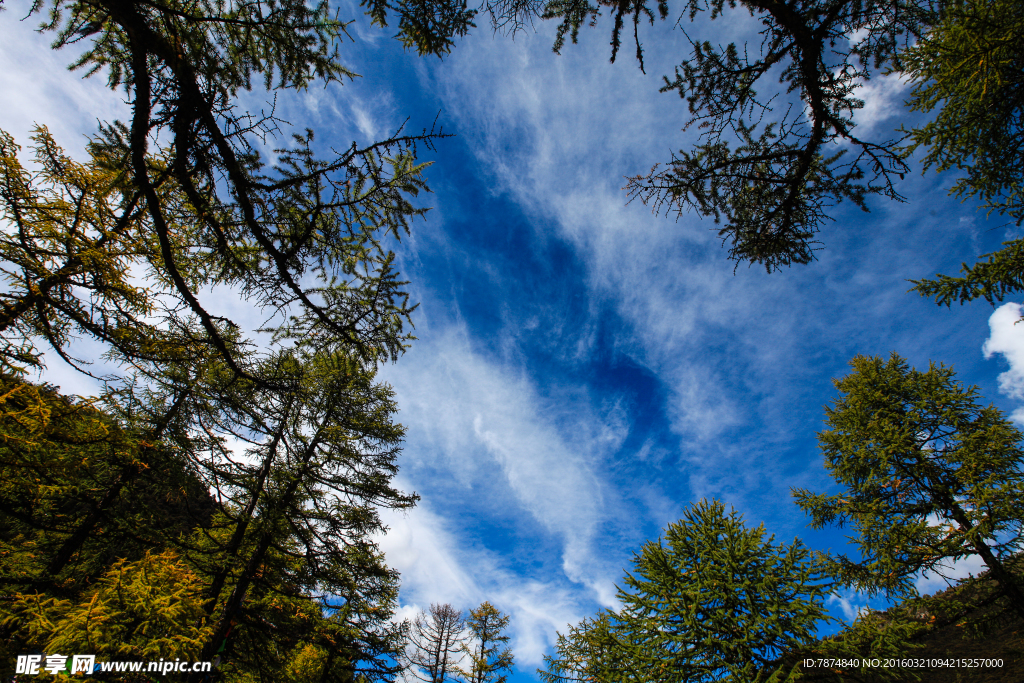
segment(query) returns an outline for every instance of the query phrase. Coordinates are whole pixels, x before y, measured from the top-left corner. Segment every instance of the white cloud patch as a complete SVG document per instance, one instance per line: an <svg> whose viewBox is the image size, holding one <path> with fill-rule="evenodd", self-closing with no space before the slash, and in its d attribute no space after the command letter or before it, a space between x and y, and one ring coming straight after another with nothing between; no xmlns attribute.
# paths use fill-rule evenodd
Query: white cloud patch
<svg viewBox="0 0 1024 683"><path fill-rule="evenodd" d="M858 127L857 136L886 132L878 130L884 123L906 111L903 101L911 82L909 77L901 73L886 75L879 75L867 81L860 78L855 96L864 102L864 106L854 112L853 118Z"/></svg>
<svg viewBox="0 0 1024 683"><path fill-rule="evenodd" d="M519 65L511 77L492 73L502 62L493 53L510 47L477 40L453 56L453 69L442 83L464 119L484 123L468 133L483 167L499 178L499 189L512 193L520 205L537 214L537 240L546 240L552 218L559 237L570 243L585 262L593 300L614 301L616 310L631 324L635 346L624 350L657 374L672 388L671 408L676 430L683 435L710 438L737 423L736 409L722 385L720 374L692 353L709 327L744 315L745 301L711 231L688 217L679 224L652 214L638 202L627 206L621 173L636 172L668 156L667 146L681 143L676 132L686 113L676 98L658 94L654 82L645 78L628 58L607 66L606 44L587 40L558 57L549 53L546 34L525 36L530 49L518 50L510 57ZM671 53L652 50L648 57L649 73ZM686 256L713 250L716 260L709 264ZM667 131L663 137L649 135L651 129ZM677 268L682 259L689 262L685 269Z"/></svg>
<svg viewBox="0 0 1024 683"><path fill-rule="evenodd" d="M778 381L791 368L803 368L798 351L809 331L828 324L828 317L793 304L807 297L796 270L766 277L760 268L734 270L716 234L718 226L691 213L673 219L654 215L639 200L627 205L623 175L646 171L654 161L666 161L672 149L687 148L694 136L677 132L688 116L678 97L657 93L658 78L645 76L623 55L615 65L607 64L607 45L592 34L559 57L550 53L549 25L511 46L500 41L470 40L450 57L447 70L434 74L457 119L459 133L475 153L482 174L494 178L494 193L507 193L530 218L538 245L556 239L568 244L583 264L589 321L615 319L616 349L655 376L666 390L664 410L684 452L673 453L690 484L672 489L678 502L708 494L726 498L743 509L747 492L771 485L777 492L774 498L788 499L788 483L769 442L757 448L723 446L721 440L736 438L760 419L761 406L749 394L764 392L764 410L785 412L789 384ZM676 53L654 38L648 41L648 73L670 72ZM589 356L595 339L583 329L565 331L579 358Z"/></svg>
<svg viewBox="0 0 1024 683"><path fill-rule="evenodd" d="M846 622L851 623L870 609L867 597L857 591L845 589L831 595L826 600L826 605L836 605Z"/></svg>
<svg viewBox="0 0 1024 683"><path fill-rule="evenodd" d="M1024 399L1024 325L1017 324L1021 317L1021 305L1016 303L1008 303L999 307L989 318L990 336L985 342L982 349L987 359L996 354L1002 354L1010 368L998 376L999 389L1005 395L1019 400ZM1012 417L1015 421L1024 423L1024 407L1012 413Z"/></svg>
<svg viewBox="0 0 1024 683"><path fill-rule="evenodd" d="M562 568L568 579L590 587L603 605L614 598L607 568L594 554L593 541L600 525L618 507L614 495L610 495L597 469L603 459L620 445L628 429L613 407L600 416L571 414L591 410L583 403L566 409L539 395L531 381L517 371L494 364L473 351L466 337L453 328L435 338L421 339L394 370L388 369L384 376L395 387L401 411L400 419L410 429L410 444L404 457L413 461L404 471L433 479L442 478L462 489L460 495L497 506L515 505L562 544Z"/></svg>
<svg viewBox="0 0 1024 683"><path fill-rule="evenodd" d="M386 555L388 565L403 573L402 590L405 603L424 607L432 603L451 603L457 605L478 604L482 592L474 578L462 566L463 561L458 557L458 542L445 527L444 520L430 509L429 504L422 503L412 511L386 512L383 516L389 532L378 540Z"/></svg>
<svg viewBox="0 0 1024 683"><path fill-rule="evenodd" d="M571 591L557 589L543 582L532 581L523 584L511 586L499 594L495 604L511 614L510 627L517 668L536 667L543 663L543 657L555 641L555 631L566 633L568 625L578 623L582 618L576 597Z"/></svg>
<svg viewBox="0 0 1024 683"><path fill-rule="evenodd" d="M389 564L402 572L402 616L409 616L433 602L448 602L465 609L487 600L511 616L509 631L519 670L541 665L556 636L598 606L617 606L615 584L627 559L616 554L602 556L599 543L607 540L609 519L623 514L623 503L609 487L601 464L621 446L629 430L619 405L595 406L585 389L562 385L556 397L545 396L532 380L514 366L475 351L464 327L458 323L443 326L435 319L419 326L420 339L397 365L384 368L381 376L394 386L401 411L399 418L409 431L402 466L402 489L418 489L425 500L411 512L386 516L390 531L381 541ZM506 551L507 539L479 533L468 518L503 519L537 540L524 541L530 546L552 543L561 549L560 576L547 570L524 571Z"/></svg>
<svg viewBox="0 0 1024 683"><path fill-rule="evenodd" d="M352 109L356 125L361 134L368 140L375 140L377 137L377 127L371 116L359 105L353 104Z"/></svg>
<svg viewBox="0 0 1024 683"><path fill-rule="evenodd" d="M915 584L920 595L928 595L942 591L951 586L956 584L958 580L978 575L988 569L979 555L972 555L947 563L939 567L937 571L929 572L924 572L916 579Z"/></svg>

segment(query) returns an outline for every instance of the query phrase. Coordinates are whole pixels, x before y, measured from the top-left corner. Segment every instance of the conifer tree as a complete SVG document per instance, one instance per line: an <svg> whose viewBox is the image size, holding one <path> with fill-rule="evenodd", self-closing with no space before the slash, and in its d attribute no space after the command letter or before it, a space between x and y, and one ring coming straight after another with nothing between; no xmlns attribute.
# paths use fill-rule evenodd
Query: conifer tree
<svg viewBox="0 0 1024 683"><path fill-rule="evenodd" d="M736 511L727 512L721 503L703 501L690 507L679 521L668 526L663 540L647 543L633 559L633 572L626 575L618 596L624 607L616 611L608 610L570 630L568 636L559 636L554 656L546 658L547 669L539 674L545 682L588 681L599 683L693 682L722 680L753 681L790 681L800 671L784 654L813 642L817 626L829 622L823 602L832 585L815 556L798 541L788 545L775 544L762 527L748 529Z"/></svg>
<svg viewBox="0 0 1024 683"><path fill-rule="evenodd" d="M37 499L11 486L5 512L42 532L50 545L45 553L28 552L36 567L4 586L20 595L66 590L65 574L93 576L116 557L91 555L97 542L110 547L118 531L138 534L132 502L147 473L169 474L158 456L167 448L202 491L212 490L224 533L204 532L207 542L197 545L173 528L155 537L144 533L142 543L177 546L205 586L201 632L208 636L194 660L244 656L232 646L260 633L272 640L286 632L252 608L255 594L302 599L322 612L333 598L343 602L349 654L339 675L344 680L355 672L390 679L398 669L386 661L402 644L402 629L388 621L395 604L397 575L386 569L370 536L381 528L376 506L405 507L415 501L390 487L402 430L389 419L395 410L388 388L374 383L375 360L337 338L305 339L265 354L241 342L237 328L221 321L235 359L244 358L251 371L235 374L228 359L203 342L202 328L174 292L146 213L138 211L103 142L94 143L92 163L73 163L42 129L35 138L41 170L31 175L18 162L13 142L6 137L4 210L14 229L2 242L8 279L7 369L14 374L43 358L34 345L39 339L81 367L67 352L73 331L111 342L110 356L127 369L124 379L108 378L111 388L97 403L126 437L127 450L94 445L84 464L95 476L91 490L63 479L74 498L60 501L64 527L55 527L30 509ZM178 209L174 244L194 282L239 282L207 272L212 254L197 247L187 203L166 184L161 210ZM366 322L374 323L373 310L386 307L395 276L380 277L353 269L349 281L336 285L335 303L355 307ZM55 451L18 449L8 465L17 473L30 466L53 473ZM247 649L249 659L243 665L270 677L284 662L264 645ZM347 243L353 267L367 251L353 238L339 245L323 244L340 258ZM128 273L139 266L152 268L149 288L129 284ZM229 435L249 447L248 459L240 461L223 443ZM271 559L283 555L299 559L271 571ZM89 440L70 454L75 463L88 453ZM187 506L189 517L184 530L203 523ZM17 631L20 620L14 614L4 623ZM360 300L363 295L376 291L378 299ZM100 564L83 572L83 561Z"/></svg>
<svg viewBox="0 0 1024 683"><path fill-rule="evenodd" d="M167 539L189 535L196 526L209 523L215 506L207 491L176 453L159 443L147 442L95 407L99 402L61 396L54 388L0 375L0 558L0 580L4 597L0 604L0 655L7 659L34 650L66 651L71 642L83 647L80 651L114 655L127 652L142 653L136 646L162 649L166 656L177 656L200 641L207 630L197 617L202 584L197 575L171 550L155 553L150 549L165 547ZM100 520L100 527L81 540L66 561L62 558L81 526L93 514ZM108 495L117 486L117 497Z"/></svg>
<svg viewBox="0 0 1024 683"><path fill-rule="evenodd" d="M945 171L954 168L966 172L951 191L962 198L977 197L989 208L1005 214L1019 222L1024 219L1024 184L1019 167L1024 155L1024 12L1019 3L1008 0L956 0L945 7L940 19L923 38L901 55L903 72L912 78L915 86L908 104L911 111L935 112L935 118L919 128L910 131L909 152L924 150L924 167Z"/></svg>
<svg viewBox="0 0 1024 683"><path fill-rule="evenodd" d="M234 99L240 88L302 89L317 81L340 83L353 75L338 59L346 24L325 2L131 2L54 0L33 5L57 46L83 50L73 67L104 75L131 107L129 121L105 123L89 144L87 162L73 161L42 127L33 136L36 166L24 165L12 136L0 133L0 269L5 285L0 297L0 372L14 384L54 353L86 374L95 374L76 343L81 336L103 345L116 374L102 376L107 390L93 404L126 445L109 458L101 442L73 445L67 462L84 463L93 478L88 488L67 486L58 512L29 508L33 499L5 488L5 521L46 541L45 552L18 558L19 575L2 590L52 607L68 572L97 577L140 558L110 556L83 571L91 547L133 526L124 516L129 498L166 451L187 477L212 495L212 512L187 509L187 523L139 539L144 546L171 548L189 572L169 575L195 577L202 589L191 659L222 661L216 674L278 680L292 664L321 681L391 680L405 631L390 621L397 599L397 574L386 567L372 535L382 531L379 507L409 507L416 500L391 486L402 435L390 389L374 378L379 363L397 359L409 341L409 303L390 248L426 210L411 203L427 187L414 154L443 135L432 130L349 147L328 160L316 157L312 131L294 137L270 168L256 150L255 141L279 133L280 120L239 110ZM399 2L366 3L375 23L398 22L398 39L421 54L444 55L471 24L473 13L457 2ZM248 326L215 311L225 291L241 296L263 322ZM46 466L63 451L21 449L11 467ZM25 637L17 617L5 621L5 637ZM8 424L19 423L20 408L8 400ZM34 650L47 638L36 632Z"/></svg>
<svg viewBox="0 0 1024 683"><path fill-rule="evenodd" d="M470 610L466 625L469 631L467 642L461 644L469 665L458 668L459 677L466 683L505 683L508 676L501 671L511 672L514 665L514 656L510 648L505 645L510 639L504 632L509 622L509 616L503 614L486 601L477 608Z"/></svg>
<svg viewBox="0 0 1024 683"><path fill-rule="evenodd" d="M839 579L862 590L899 596L915 595L914 578L922 571L941 574L948 563L973 554L981 557L1012 609L1024 618L1024 596L1020 580L1007 569L1007 559L1021 548L1024 541L1024 450L1020 447L1024 435L995 408L979 406L977 387L962 387L951 368L933 364L924 372L913 369L895 353L888 360L858 356L851 361L853 373L834 381L841 394L826 411L827 429L818 435L826 467L843 490L833 495L794 490L797 504L811 515L813 528L850 527L862 556L858 561L841 554L833 562Z"/></svg>
<svg viewBox="0 0 1024 683"><path fill-rule="evenodd" d="M630 645L635 644L634 631L627 629L618 629L617 613L609 610L603 610L592 618L585 618L578 624L569 626L568 634L557 633L555 655L545 657L546 670L538 670L538 674L544 683L572 683L576 682L603 683L618 681L625 683L639 683L646 680L645 672L635 669L630 656Z"/></svg>
<svg viewBox="0 0 1024 683"><path fill-rule="evenodd" d="M202 583L186 564L172 550L157 554L147 551L140 560L132 562L120 559L77 599L49 597L39 592L21 594L9 609L21 622L20 628L28 633L28 641L39 644L42 651L62 653L74 652L95 654L101 659L130 659L148 660L190 658L209 635L209 627L202 618Z"/></svg>
<svg viewBox="0 0 1024 683"><path fill-rule="evenodd" d="M950 5L941 22L905 55L905 69L917 83L909 103L912 109L937 113L931 122L911 132L911 149L925 149L924 163L943 171L954 168L965 173L951 191L964 199L978 197L990 211L1005 215L1020 224L1024 217L1024 179L1021 175L1024 158L1024 15L1020 3L1009 0L961 0ZM964 262L960 276L940 276L915 282L917 292L947 306L984 297L990 304L1024 288L1024 241L1012 240L995 253L983 255L986 260L970 265Z"/></svg>

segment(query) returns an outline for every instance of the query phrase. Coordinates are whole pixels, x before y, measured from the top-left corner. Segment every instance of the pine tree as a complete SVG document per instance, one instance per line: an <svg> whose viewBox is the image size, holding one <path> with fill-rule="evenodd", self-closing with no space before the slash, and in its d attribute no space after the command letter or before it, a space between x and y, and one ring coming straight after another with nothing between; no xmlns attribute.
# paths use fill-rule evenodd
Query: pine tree
<svg viewBox="0 0 1024 683"><path fill-rule="evenodd" d="M704 501L690 507L679 521L668 526L664 540L647 543L633 559L633 573L627 573L618 596L624 607L616 611L606 611L559 636L554 656L546 658L547 670L539 673L546 683L577 681L611 683L793 680L800 670L783 655L812 643L818 626L829 622L823 602L832 585L815 556L798 541L786 546L775 544L762 527L747 529L736 511L727 512L721 503Z"/></svg>
<svg viewBox="0 0 1024 683"><path fill-rule="evenodd" d="M567 634L557 633L555 655L545 657L546 670L538 670L538 674L544 683L572 683L576 682L605 683L616 681L623 683L639 683L646 680L645 673L635 668L631 659L630 645L634 644L633 631L628 629L618 629L618 616L614 611L604 610L591 619L585 618L578 624L570 626Z"/></svg>
<svg viewBox="0 0 1024 683"><path fill-rule="evenodd" d="M925 164L943 171L954 168L965 173L951 190L963 199L979 197L988 209L1012 218L1019 224L1024 220L1024 181L1021 176L1024 147L1024 16L1020 3L1009 0L966 0L952 4L938 25L906 54L906 71L915 78L916 87L909 102L912 109L937 113L933 121L911 132L911 149L926 149ZM916 291L946 305L983 298L992 303L1024 288L1024 241L1012 240L996 253L981 256L987 260L970 265L963 263L961 276L940 276L915 282Z"/></svg>
<svg viewBox="0 0 1024 683"><path fill-rule="evenodd" d="M958 169L967 173L951 189L960 198L978 197L990 208L1020 221L1024 220L1024 187L1020 173L1020 163L1024 156L1024 12L1019 3L1008 0L958 0L945 7L940 20L922 39L901 55L904 73L912 78L915 86L908 104L912 111L935 112L935 118L923 126L910 131L910 152L920 149L926 152L923 160L925 169L933 166L939 171Z"/></svg>
<svg viewBox="0 0 1024 683"><path fill-rule="evenodd" d="M458 668L458 674L465 683L506 683L507 674L501 674L502 671L511 672L514 665L514 656L510 648L505 645L509 640L509 636L504 634L504 630L508 627L509 617L504 615L486 601L477 608L470 611L466 624L469 631L469 640L462 644L464 654L468 659L468 666Z"/></svg>
<svg viewBox="0 0 1024 683"><path fill-rule="evenodd" d="M961 386L951 368L932 364L925 373L912 368L895 353L887 360L857 356L851 362L853 373L834 381L841 394L826 411L828 429L818 434L827 469L844 490L832 495L795 490L796 503L811 516L814 529L828 526L851 527L862 557L858 562L839 554L833 567L841 581L873 593L885 591L894 596L916 595L914 580L920 571L941 573L948 563L973 554L981 557L1015 612L1024 618L1024 595L1019 580L1007 569L1006 560L1023 546L1024 528L1021 511L1024 507L1024 450L1020 447L1024 436L995 407L978 405L978 388Z"/></svg>
<svg viewBox="0 0 1024 683"><path fill-rule="evenodd" d="M0 575L4 598L0 605L0 652L7 658L32 650L65 651L71 642L89 646L79 651L117 655L139 647L175 656L196 645L206 631L196 609L203 584L173 550L151 553L153 547L162 548L168 539L188 536L198 526L209 523L215 506L206 489L172 450L127 431L92 402L62 396L55 389L0 375ZM80 540L77 536L85 519L95 516L100 526Z"/></svg>
<svg viewBox="0 0 1024 683"><path fill-rule="evenodd" d="M160 458L167 450L202 490L212 490L226 534L205 533L216 542L196 547L172 528L141 542L178 548L204 584L204 631L209 636L193 659L239 656L231 644L254 633L283 634L266 615L244 608L257 592L295 597L328 610L330 600L343 600L349 624L357 624L342 680L357 672L390 679L398 669L386 661L401 645L403 630L388 621L395 604L397 575L385 568L370 535L382 529L376 506L405 507L415 500L390 487L402 431L389 417L396 411L388 387L373 383L376 361L335 337L308 338L262 355L241 341L237 326L221 321L230 356L205 343L202 328L162 269L159 241L109 157L108 140L94 143L92 162L81 165L67 158L43 130L35 138L41 170L32 175L19 165L12 142L6 137L4 210L14 229L2 241L9 283L6 367L14 376L43 357L33 344L39 339L80 367L67 348L73 332L84 333L111 343L110 356L129 369L124 379L109 378L110 389L97 403L126 439L127 448L74 448L71 458L94 473L92 490L68 482L74 498L59 500L65 527L54 527L30 511L38 499L12 486L5 513L43 530L48 552L31 554L34 567L4 589L52 594L68 574L93 576L116 557L92 555L97 543L111 548L118 533L137 533L133 502L149 473L169 474ZM167 183L162 208L178 211L174 247L194 282L238 283L230 277L207 272L213 252L202 253L184 197ZM392 274L359 273L354 266L349 280L335 285L334 301L373 324L373 310L387 310L388 291L399 285ZM11 467L18 472L37 456L36 468L54 473L56 450L20 450ZM246 665L269 676L284 660L264 656L281 648L250 648ZM302 559L281 565L281 578L268 586L269 562L277 553ZM347 239L352 265L374 263L358 239ZM126 278L137 266L152 268L149 288L133 287ZM223 444L228 435L249 446L249 459L240 461ZM250 371L236 374L230 358L244 359ZM334 259L345 251L326 243Z"/></svg>
<svg viewBox="0 0 1024 683"><path fill-rule="evenodd" d="M27 633L29 641L40 645L41 651L63 653L73 652L95 654L101 659L128 659L147 660L191 658L209 635L209 627L202 618L202 584L189 567L172 551L155 554L147 551L141 559L133 562L121 558L78 598L63 599L36 592L22 593L8 609L19 622L19 628Z"/></svg>

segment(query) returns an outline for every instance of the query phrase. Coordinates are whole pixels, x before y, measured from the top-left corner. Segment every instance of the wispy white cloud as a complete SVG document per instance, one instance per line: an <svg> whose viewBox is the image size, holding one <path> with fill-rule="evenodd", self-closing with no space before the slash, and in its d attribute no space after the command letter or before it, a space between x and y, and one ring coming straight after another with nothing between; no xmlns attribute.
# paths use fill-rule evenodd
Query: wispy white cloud
<svg viewBox="0 0 1024 683"><path fill-rule="evenodd" d="M682 448L670 458L677 459L689 485L672 489L678 503L704 496L724 497L744 509L746 494L769 485L777 498L789 496L783 464L770 454L772 438L791 438L780 432L754 448L720 443L759 421L761 411L782 411L788 390L778 382L779 370L795 367L806 325L820 319L786 304L799 296L800 283L742 268L736 276L711 223L686 214L678 221L655 215L638 202L626 205L622 174L646 171L652 161L668 158L672 147L685 147L693 138L677 132L686 118L685 105L676 97L657 93L657 79L644 77L628 58L608 66L606 44L592 40L554 57L543 33L527 37L518 50L479 39L452 55L451 68L437 77L485 174L494 177L494 193L508 193L531 217L538 245L555 238L571 246L585 267L587 320L607 319L609 310L624 323L616 327L615 348L648 370L667 389L664 409ZM647 72L653 73L679 56L651 41ZM594 338L581 332L566 335L577 344L580 356L589 356ZM765 393L763 408L750 400L750 391Z"/></svg>
<svg viewBox="0 0 1024 683"><path fill-rule="evenodd" d="M0 70L0 93L4 94L0 127L14 135L19 144L28 143L27 134L35 124L47 126L59 144L64 145L71 156L82 159L84 144L83 133L94 133L96 120L112 120L125 117L128 111L123 93L113 92L106 86L106 74L101 72L87 79L81 78L86 71L69 72L67 68L79 55L78 47L71 46L59 51L52 50L49 45L57 35L53 32L41 33L35 30L46 16L45 12L17 21L28 14L31 3L26 0L7 2L0 26L0 63L6 66Z"/></svg>
<svg viewBox="0 0 1024 683"><path fill-rule="evenodd" d="M423 608L432 603L450 603L463 606L479 603L482 591L475 578L464 568L458 541L446 527L443 519L431 510L430 504L426 501L412 511L384 512L383 519L389 531L377 540L386 554L388 565L403 573L403 604Z"/></svg>
<svg viewBox="0 0 1024 683"><path fill-rule="evenodd" d="M860 79L855 95L864 102L864 106L854 112L853 119L858 127L857 136L881 134L885 132L878 129L895 117L906 111L904 100L909 90L911 81L905 74L895 73L886 75L878 75L867 81Z"/></svg>
<svg viewBox="0 0 1024 683"><path fill-rule="evenodd" d="M572 592L541 581L530 581L523 584L509 586L499 594L496 604L505 606L512 616L510 627L513 635L512 645L515 653L517 666L521 669L540 666L545 655L554 643L556 630L565 634L568 625L578 623L587 612L581 613L578 599Z"/></svg>
<svg viewBox="0 0 1024 683"><path fill-rule="evenodd" d="M383 515L389 531L377 539L386 556L388 565L402 573L402 604L396 615L397 620L410 619L433 603L449 603L459 609L467 610L487 600L510 617L509 634L519 668L538 666L553 643L555 632L579 621L588 611L589 602L581 598L579 590L564 582L535 580L522 576L506 566L499 554L463 541L451 530L452 522L433 511L429 502L424 502L411 511Z"/></svg>
<svg viewBox="0 0 1024 683"><path fill-rule="evenodd" d="M626 351L651 368L673 388L672 410L680 433L710 437L737 420L713 368L678 351L693 344L713 321L740 315L742 297L723 296L733 278L728 264L692 262L684 271L675 267L681 252L718 248L711 232L687 219L682 226L652 215L641 204L625 205L621 174L668 156L667 147L678 144L677 135L651 136L649 130L673 131L681 125L685 111L677 99L657 93L654 81L645 79L627 58L614 65L604 64L606 45L590 43L573 48L560 58L550 54L544 35L528 36L532 48L513 52L518 68L497 78L494 72L501 62L494 54L509 47L477 41L453 57L453 67L443 85L451 98L460 103L461 121L483 121L468 132L483 167L499 180L496 190L510 192L521 205L536 213L536 239L544 241L553 222L557 236L572 245L587 265L586 277L596 301L609 301L630 323L635 337Z"/></svg>
<svg viewBox="0 0 1024 683"><path fill-rule="evenodd" d="M595 555L593 543L600 526L615 512L619 504L600 474L601 462L620 445L628 430L613 405L596 416L584 399L567 407L540 395L531 381L519 371L489 360L473 350L467 337L454 328L420 340L399 365L383 374L395 388L402 411L401 418L409 430L409 444L405 455L407 476L447 482L449 495L459 495L487 506L519 510L559 542L562 548L562 569L569 580L588 586L602 604L612 599L610 569ZM454 483L459 493L450 490Z"/></svg>
<svg viewBox="0 0 1024 683"><path fill-rule="evenodd" d="M833 605L837 607L843 618L847 623L851 623L871 608L869 602L865 595L853 590L845 589L832 594L827 598L826 605Z"/></svg>

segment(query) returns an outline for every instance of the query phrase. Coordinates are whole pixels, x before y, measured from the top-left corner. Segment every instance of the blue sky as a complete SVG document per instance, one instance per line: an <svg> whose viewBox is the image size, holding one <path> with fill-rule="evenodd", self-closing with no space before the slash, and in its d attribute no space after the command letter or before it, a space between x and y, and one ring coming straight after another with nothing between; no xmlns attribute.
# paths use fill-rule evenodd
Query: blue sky
<svg viewBox="0 0 1024 683"><path fill-rule="evenodd" d="M947 196L952 177L910 174L901 188L908 203L871 200L871 214L844 204L823 231L818 261L773 273L729 262L709 219L655 216L639 202L626 205L623 176L641 173L695 139L682 131L686 105L673 93L659 94L660 78L684 57L682 36L665 23L646 30L647 76L626 53L610 65L607 21L556 56L550 51L555 26L542 22L513 38L492 35L485 21L443 61L416 58L369 24L354 5L342 5L342 15L357 19L341 57L361 77L352 83L280 98L278 115L338 146L384 138L408 118L411 131L438 123L457 136L440 142L429 172L431 213L397 249L418 310L415 319L418 340L399 362L380 373L395 389L407 438L398 482L423 497L415 511L387 516L390 533L380 540L391 565L403 572L402 615L441 601L467 609L487 599L512 617L510 633L518 665L513 681L530 681L559 629L615 602L615 587L633 554L694 500L717 496L785 542L798 535L814 549L841 548L841 534L812 532L788 495L790 487L830 488L815 441L836 378L853 355L900 353L918 368L942 360L1005 412L1024 411L1024 326L1015 326L1017 303L995 309L983 301L947 310L908 292L909 279L950 272L1014 235L1011 227ZM73 153L98 119L126 118L122 98L62 70L74 54L54 54L21 18L27 3L12 2L0 18L0 126L25 143L32 121L44 122ZM882 135L900 125L905 86L895 79L879 79L865 88L860 128ZM712 39L728 41L751 29L749 16L735 11L710 27ZM89 393L89 385L51 363L48 379L70 392ZM832 602L837 616L849 615L862 601L848 595ZM244 301L226 303L238 316L248 314ZM246 102L257 107L266 99L256 92Z"/></svg>

